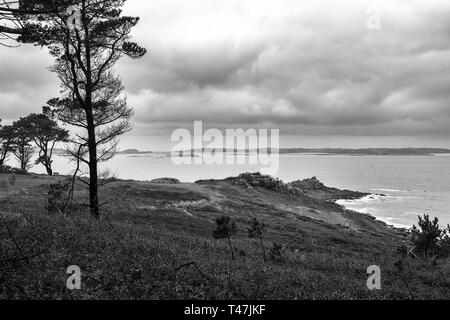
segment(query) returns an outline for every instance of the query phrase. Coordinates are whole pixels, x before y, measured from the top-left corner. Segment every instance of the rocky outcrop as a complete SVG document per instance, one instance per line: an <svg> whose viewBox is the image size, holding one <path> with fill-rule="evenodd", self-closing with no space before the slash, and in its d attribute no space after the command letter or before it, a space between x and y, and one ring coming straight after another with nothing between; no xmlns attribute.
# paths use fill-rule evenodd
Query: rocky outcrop
<svg viewBox="0 0 450 320"><path fill-rule="evenodd" d="M230 182L235 185L242 185L254 187L258 187L271 190L279 190L286 189L286 185L280 180L267 175L263 175L259 173L244 173L236 177L231 177L224 180Z"/></svg>
<svg viewBox="0 0 450 320"><path fill-rule="evenodd" d="M201 180L196 182L197 184L206 185L213 185L222 182L227 182L237 186L243 186L249 188L261 188L273 191L290 193L299 196L307 196L314 199L330 201L334 202L341 199L350 200L358 199L370 194L360 192L347 190L342 190L326 186L315 177L308 179L300 180L289 183L285 183L279 179L259 173L243 173L236 177L230 177L223 180Z"/></svg>
<svg viewBox="0 0 450 320"><path fill-rule="evenodd" d="M290 186L298 188L302 190L321 190L330 189L332 188L328 188L321 182L315 177L313 177L309 179L299 180L288 184L290 185Z"/></svg>
<svg viewBox="0 0 450 320"><path fill-rule="evenodd" d="M343 190L326 186L315 177L313 178L295 181L287 184L288 189L297 191L314 198L323 200L334 201L342 199L349 200L359 199L370 194L360 192L347 190Z"/></svg>
<svg viewBox="0 0 450 320"><path fill-rule="evenodd" d="M149 182L156 184L180 184L180 181L178 179L172 178L160 178L152 180Z"/></svg>

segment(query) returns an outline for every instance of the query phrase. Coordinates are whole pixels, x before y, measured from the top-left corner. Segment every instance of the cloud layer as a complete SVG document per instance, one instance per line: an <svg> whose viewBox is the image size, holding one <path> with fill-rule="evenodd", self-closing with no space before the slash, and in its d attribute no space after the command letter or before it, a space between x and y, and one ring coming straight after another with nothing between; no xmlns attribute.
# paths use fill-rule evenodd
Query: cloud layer
<svg viewBox="0 0 450 320"><path fill-rule="evenodd" d="M144 124L182 124L201 119L217 126L244 125L268 125L281 128L292 133L361 134L450 134L450 128L447 124L450 116L450 5L445 1L376 1L381 17L381 30L370 30L365 26L369 16L366 10L372 3L361 1L280 1L197 1L180 6L181 1L153 1L144 8L138 8L130 1L128 9L144 18L136 36L150 48L150 54L138 65L127 63L122 66L125 81L130 92L130 102L136 106L138 123Z"/></svg>
<svg viewBox="0 0 450 320"><path fill-rule="evenodd" d="M294 135L430 135L450 136L450 3L446 0L383 0L375 1L347 0L338 2L331 0L300 1L296 0L154 0L150 1L128 0L124 13L141 16L141 23L134 31L134 38L150 50L141 61L122 59L117 69L125 84L129 102L135 109L136 132L140 134L161 133L177 127L190 126L194 120L202 120L215 127L260 126L280 128L282 133ZM11 118L36 110L58 91L56 78L44 69L51 62L46 55L35 48L0 49L1 66L0 93L3 118ZM366 25L368 17L367 8L375 3L380 12L382 30L369 30Z"/></svg>

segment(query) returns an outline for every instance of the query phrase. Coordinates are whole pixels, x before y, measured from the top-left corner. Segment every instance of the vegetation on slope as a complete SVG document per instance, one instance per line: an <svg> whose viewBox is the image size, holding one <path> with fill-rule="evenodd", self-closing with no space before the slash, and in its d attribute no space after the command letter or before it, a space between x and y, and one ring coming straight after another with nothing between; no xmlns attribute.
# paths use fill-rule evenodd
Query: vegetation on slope
<svg viewBox="0 0 450 320"><path fill-rule="evenodd" d="M333 203L302 195L238 185L225 181L196 184L165 185L131 181L114 181L103 188L101 202L106 202L104 210L111 213L99 221L91 218L88 207L83 204L89 192L80 184L76 188L77 205L66 215L46 212L49 185L57 183L62 177L0 175L0 299L281 299L409 299L450 298L450 264L445 259L434 263L421 259L405 258L400 269L398 247L410 243L403 232L393 229L364 215L346 211ZM231 240L236 259L231 260L229 242L225 239L214 239L213 234L217 218L228 215L236 225L236 233ZM72 265L80 266L82 273L82 290L71 291L66 288L67 268ZM380 266L382 273L382 290L369 291L366 285L367 278L366 269L372 265ZM254 218L264 224L263 242L268 249L267 262L263 260L260 238L249 238L248 230Z"/></svg>

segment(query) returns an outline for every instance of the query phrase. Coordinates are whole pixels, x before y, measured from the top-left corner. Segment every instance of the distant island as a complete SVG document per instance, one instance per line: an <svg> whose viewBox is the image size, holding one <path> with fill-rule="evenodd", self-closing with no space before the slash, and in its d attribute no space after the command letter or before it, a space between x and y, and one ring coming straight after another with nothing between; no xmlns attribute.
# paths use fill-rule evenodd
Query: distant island
<svg viewBox="0 0 450 320"><path fill-rule="evenodd" d="M450 154L450 149L438 148L362 148L358 149L342 148L282 148L278 150L280 154L306 154L329 155L367 156L430 156L438 154ZM165 154L170 156L170 154L184 154L184 156L191 154L198 157L198 153L205 152L212 153L213 149L203 148L205 149L197 149L175 152L165 152L143 151L136 149L127 149L119 151L118 154L123 155L133 155L156 154ZM240 154L245 153L253 153L258 151L256 150L223 149L216 149L217 152ZM66 149L55 148L53 152L56 155L66 155L67 153ZM258 149L261 151L265 151L265 149Z"/></svg>
<svg viewBox="0 0 450 320"><path fill-rule="evenodd" d="M431 156L437 154L450 154L450 149L438 148L362 148L358 149L342 148L282 148L278 150L280 154L312 154L335 155L363 156L367 155L378 156L394 155L399 156ZM230 153L252 153L258 150L220 149L216 149L217 152ZM196 149L177 152L171 152L175 154L180 153L188 154L190 153L194 155L197 153L206 152L210 153L214 150L205 148L203 149ZM118 153L121 154L148 154L154 152L148 151L140 151L136 149L127 149ZM260 149L260 151L265 151L264 149Z"/></svg>
<svg viewBox="0 0 450 320"><path fill-rule="evenodd" d="M150 151L141 151L137 149L128 149L120 151L119 150L118 154L150 154L154 152Z"/></svg>
<svg viewBox="0 0 450 320"><path fill-rule="evenodd" d="M149 151L141 151L137 149L125 149L127 150L122 150L117 153L120 154L125 154L125 155L129 154L133 155L138 154L151 154L155 152ZM65 149L59 148L54 148L53 153L53 154L58 155L67 155L68 153Z"/></svg>
<svg viewBox="0 0 450 320"><path fill-rule="evenodd" d="M336 148L313 148L309 149L301 148L289 148L285 149L280 149L278 153L283 154L310 153L337 154L335 155L388 155L411 156L418 155L429 156L435 154L446 154L450 153L450 149L436 148L366 148L358 149Z"/></svg>

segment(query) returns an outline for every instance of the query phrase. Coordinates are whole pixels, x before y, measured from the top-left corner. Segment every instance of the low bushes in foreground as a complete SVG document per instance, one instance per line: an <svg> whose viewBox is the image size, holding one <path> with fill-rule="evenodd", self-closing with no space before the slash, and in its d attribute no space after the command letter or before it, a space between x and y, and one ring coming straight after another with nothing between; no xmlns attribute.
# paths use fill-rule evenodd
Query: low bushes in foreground
<svg viewBox="0 0 450 320"><path fill-rule="evenodd" d="M402 276L407 278L408 287L400 276L391 253L376 252L342 252L319 246L313 251L300 253L292 250L285 250L282 261L269 261L261 264L259 242L238 237L233 242L236 249L245 251L245 255L236 256L234 262L227 259L229 249L227 243L190 235L181 231L175 232L153 227L148 225L140 226L130 223L98 223L85 214L79 214L66 217L42 213L37 215L23 214L18 217L2 218L2 226L9 226L11 235L2 227L0 251L4 255L10 255L15 251L12 239L24 250L33 252L28 260L23 260L0 271L0 299L210 299L410 299L412 291L415 299L440 298L450 298L449 263L432 266L422 260L410 260L407 272L403 271ZM381 291L369 291L366 286L366 268L375 262L383 269L382 280L383 286ZM82 271L82 290L72 292L66 288L66 268L72 265L78 265Z"/></svg>

